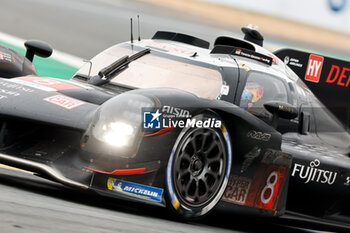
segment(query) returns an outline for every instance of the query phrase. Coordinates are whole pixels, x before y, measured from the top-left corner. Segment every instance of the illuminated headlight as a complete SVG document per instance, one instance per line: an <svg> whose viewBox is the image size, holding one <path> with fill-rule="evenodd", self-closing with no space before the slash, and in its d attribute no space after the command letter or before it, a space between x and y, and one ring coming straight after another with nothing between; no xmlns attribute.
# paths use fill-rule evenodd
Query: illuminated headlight
<svg viewBox="0 0 350 233"><path fill-rule="evenodd" d="M113 122L107 125L104 125L103 130L105 131L103 135L103 140L107 143L113 146L120 147L130 145L130 144L133 140L132 139L134 135L134 130L132 126L126 123L122 122Z"/></svg>
<svg viewBox="0 0 350 233"><path fill-rule="evenodd" d="M130 92L121 94L110 99L101 105L94 114L94 116L90 125L82 139L81 144L84 151L101 156L108 155L115 157L119 157L132 158L136 154L143 139L142 134L143 114L144 108L149 109L154 109L155 104L153 98Z"/></svg>

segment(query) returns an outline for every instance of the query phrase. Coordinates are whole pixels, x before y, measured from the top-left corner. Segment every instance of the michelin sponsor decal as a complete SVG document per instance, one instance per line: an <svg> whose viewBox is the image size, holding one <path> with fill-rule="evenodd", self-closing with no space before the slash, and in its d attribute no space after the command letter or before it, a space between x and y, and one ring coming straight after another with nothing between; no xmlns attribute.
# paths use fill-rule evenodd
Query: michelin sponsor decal
<svg viewBox="0 0 350 233"><path fill-rule="evenodd" d="M204 119L192 118L189 111L184 109L168 106L163 106L162 110L152 111L143 111L143 129L151 129L172 128L176 127L183 128L195 127L200 128L221 128L222 124L220 120L213 118Z"/></svg>
<svg viewBox="0 0 350 233"><path fill-rule="evenodd" d="M303 180L305 180L305 184L310 183L308 182L313 182L331 185L335 182L337 176L337 172L325 170L318 168L321 164L320 160L318 159L314 159L316 160L311 161L309 166L304 165L296 163L295 162L293 170L292 172L292 176L298 177Z"/></svg>
<svg viewBox="0 0 350 233"><path fill-rule="evenodd" d="M163 189L147 186L130 182L120 180L113 178L109 178L107 182L107 186L109 190L121 193L127 195L135 197L154 201L159 202L163 201L162 200Z"/></svg>

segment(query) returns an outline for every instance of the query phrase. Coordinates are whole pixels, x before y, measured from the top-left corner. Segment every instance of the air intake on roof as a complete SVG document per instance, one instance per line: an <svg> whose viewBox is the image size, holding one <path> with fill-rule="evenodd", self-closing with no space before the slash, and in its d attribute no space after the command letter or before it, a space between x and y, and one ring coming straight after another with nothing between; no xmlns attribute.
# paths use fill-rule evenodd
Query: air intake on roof
<svg viewBox="0 0 350 233"><path fill-rule="evenodd" d="M222 36L221 36L217 38L214 43L214 46L222 45L225 46L232 46L247 49L253 51L255 51L255 47L251 44L243 40L238 39L230 37Z"/></svg>
<svg viewBox="0 0 350 233"><path fill-rule="evenodd" d="M175 41L184 43L207 49L209 48L210 43L206 41L199 38L198 38L184 34L171 32L163 31L159 31L151 38L154 39L158 39Z"/></svg>

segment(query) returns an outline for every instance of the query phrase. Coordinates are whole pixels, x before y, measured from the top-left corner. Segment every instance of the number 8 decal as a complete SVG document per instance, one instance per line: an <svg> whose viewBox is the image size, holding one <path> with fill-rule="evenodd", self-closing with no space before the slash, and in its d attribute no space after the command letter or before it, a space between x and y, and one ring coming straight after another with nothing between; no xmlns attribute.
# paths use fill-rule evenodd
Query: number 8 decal
<svg viewBox="0 0 350 233"><path fill-rule="evenodd" d="M261 200L263 204L266 204L270 202L273 197L275 189L274 191L274 189L279 177L278 178L278 173L275 171L268 176L267 180L266 185L263 189L261 193ZM269 198L265 198L265 195L268 190L270 190L271 191L268 197Z"/></svg>

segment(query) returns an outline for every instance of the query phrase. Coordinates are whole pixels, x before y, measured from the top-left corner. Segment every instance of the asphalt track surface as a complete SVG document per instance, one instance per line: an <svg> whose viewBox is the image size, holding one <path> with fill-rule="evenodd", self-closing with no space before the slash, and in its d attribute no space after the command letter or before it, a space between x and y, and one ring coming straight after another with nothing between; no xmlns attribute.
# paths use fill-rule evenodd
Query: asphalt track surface
<svg viewBox="0 0 350 233"><path fill-rule="evenodd" d="M285 226L267 219L243 217L216 211L209 217L199 221L186 223L175 220L164 208L145 205L137 203L102 197L92 192L71 189L59 184L22 172L0 168L0 233L23 232L31 232L35 233L48 232L58 233L67 232L98 232L153 233L172 233L189 232L194 233L198 232L205 233L215 232L219 233L230 232L250 232L289 233L295 232L300 233L312 231Z"/></svg>
<svg viewBox="0 0 350 233"><path fill-rule="evenodd" d="M0 168L0 233L23 232L122 232L130 233L145 232L284 232L309 232L308 230L285 226L270 220L236 216L225 213L215 212L210 218L197 222L184 223L175 220L163 208L150 206L108 198L101 197L93 193L74 190L53 182L22 172ZM158 30L170 30L193 34L208 40L213 41L217 35L240 33L238 28L229 31L224 28L220 28L202 19L184 15L178 12L133 1L102 0L0 0L0 31L27 39L40 39L48 42L55 48L68 53L85 58L89 58L107 47L130 38L130 16L135 18L138 13L141 17L141 36L148 39ZM136 24L134 24L134 38L137 38Z"/></svg>

